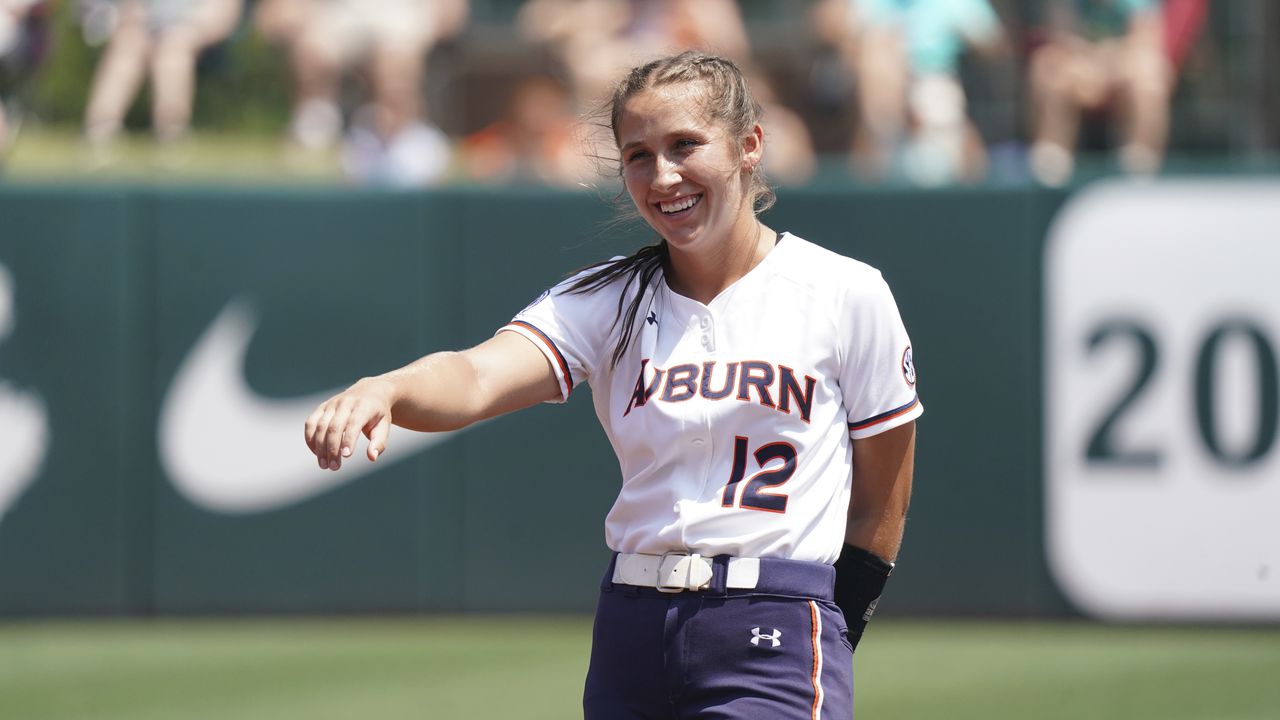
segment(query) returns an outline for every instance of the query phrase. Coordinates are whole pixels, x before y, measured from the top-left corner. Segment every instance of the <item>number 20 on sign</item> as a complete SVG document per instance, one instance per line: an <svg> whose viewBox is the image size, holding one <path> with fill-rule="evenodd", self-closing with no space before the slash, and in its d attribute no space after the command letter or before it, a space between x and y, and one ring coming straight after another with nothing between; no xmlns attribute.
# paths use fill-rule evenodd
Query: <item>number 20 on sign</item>
<svg viewBox="0 0 1280 720"><path fill-rule="evenodd" d="M1044 457L1046 545L1051 572L1068 598L1088 614L1113 620L1280 620L1280 318L1280 182L1225 180L1188 182L1106 183L1089 187L1068 201L1051 226L1044 254Z"/></svg>

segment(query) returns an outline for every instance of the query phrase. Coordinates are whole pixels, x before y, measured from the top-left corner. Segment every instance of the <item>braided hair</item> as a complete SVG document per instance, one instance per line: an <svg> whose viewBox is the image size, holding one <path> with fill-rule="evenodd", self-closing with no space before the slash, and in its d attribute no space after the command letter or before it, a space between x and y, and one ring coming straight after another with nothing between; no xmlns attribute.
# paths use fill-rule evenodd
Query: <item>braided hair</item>
<svg viewBox="0 0 1280 720"><path fill-rule="evenodd" d="M642 92L653 88L684 83L698 84L702 90L702 106L709 119L724 125L732 137L745 137L760 122L763 111L752 95L742 71L730 60L694 51L655 60L632 69L615 87L607 106L611 131L616 145L619 140L619 122L626 102ZM612 356L612 363L615 368L631 344L641 303L646 292L660 270L668 265L670 257L666 241L660 239L657 243L642 247L629 257L601 262L583 269L587 273L569 286L570 293L587 293L607 285L619 278L623 278L623 291L619 296L615 322L621 322L621 332ZM754 212L758 214L772 206L776 198L766 181L760 166L756 165L751 171L748 194ZM627 292L633 283L635 288L631 295Z"/></svg>

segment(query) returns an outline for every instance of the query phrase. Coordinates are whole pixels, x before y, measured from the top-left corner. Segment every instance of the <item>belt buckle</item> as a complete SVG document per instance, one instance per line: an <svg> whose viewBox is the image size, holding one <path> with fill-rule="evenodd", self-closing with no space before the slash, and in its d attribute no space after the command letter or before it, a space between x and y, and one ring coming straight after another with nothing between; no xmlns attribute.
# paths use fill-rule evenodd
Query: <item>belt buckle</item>
<svg viewBox="0 0 1280 720"><path fill-rule="evenodd" d="M701 557L696 554L690 555L678 553L664 553L660 558L656 574L656 589L661 592L674 594L682 592L688 588L690 569L691 563ZM676 560L676 565L667 572L667 562L669 558ZM679 578L679 584L670 584L666 582L668 577Z"/></svg>

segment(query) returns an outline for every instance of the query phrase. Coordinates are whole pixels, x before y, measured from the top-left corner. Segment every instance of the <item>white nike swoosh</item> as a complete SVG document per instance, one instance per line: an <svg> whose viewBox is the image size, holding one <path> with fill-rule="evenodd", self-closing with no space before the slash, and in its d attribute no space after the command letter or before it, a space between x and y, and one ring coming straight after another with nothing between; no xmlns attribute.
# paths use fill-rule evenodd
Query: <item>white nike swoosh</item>
<svg viewBox="0 0 1280 720"><path fill-rule="evenodd" d="M38 476L47 453L48 441L48 423L47 414L43 401L37 396L17 390L0 381L0 428L6 429L5 451L0 454L0 522L7 511Z"/></svg>
<svg viewBox="0 0 1280 720"><path fill-rule="evenodd" d="M319 403L336 393L337 389L310 396L270 400L255 393L243 377L246 353L257 326L256 314L244 300L234 299L228 303L183 360L162 403L158 431L159 457L169 480L186 499L205 510L229 514L261 513L292 505L352 481L447 440L458 432L418 433L392 427L386 450L376 463L369 462L360 447L338 472L321 470L303 441L303 421Z"/></svg>
<svg viewBox="0 0 1280 720"><path fill-rule="evenodd" d="M48 414L43 398L38 395L15 388L6 382L0 380L0 426L5 432L4 451L0 453L0 522L9 509L38 477L46 457L49 444L49 427ZM4 264L0 264L0 340L8 339L15 324L14 291L12 275Z"/></svg>

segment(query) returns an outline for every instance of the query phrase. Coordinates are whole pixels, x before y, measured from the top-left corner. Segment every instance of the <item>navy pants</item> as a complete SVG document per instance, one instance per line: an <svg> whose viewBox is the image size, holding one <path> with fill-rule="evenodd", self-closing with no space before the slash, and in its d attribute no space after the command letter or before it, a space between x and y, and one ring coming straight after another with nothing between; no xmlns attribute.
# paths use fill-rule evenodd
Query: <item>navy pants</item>
<svg viewBox="0 0 1280 720"><path fill-rule="evenodd" d="M583 699L586 720L789 720L850 719L853 715L852 652L843 615L833 601L834 568L823 564L762 558L759 585L753 590L724 590L725 558L716 559L711 589L668 594L654 589L612 584L612 563L601 589L594 628L592 653Z"/></svg>

